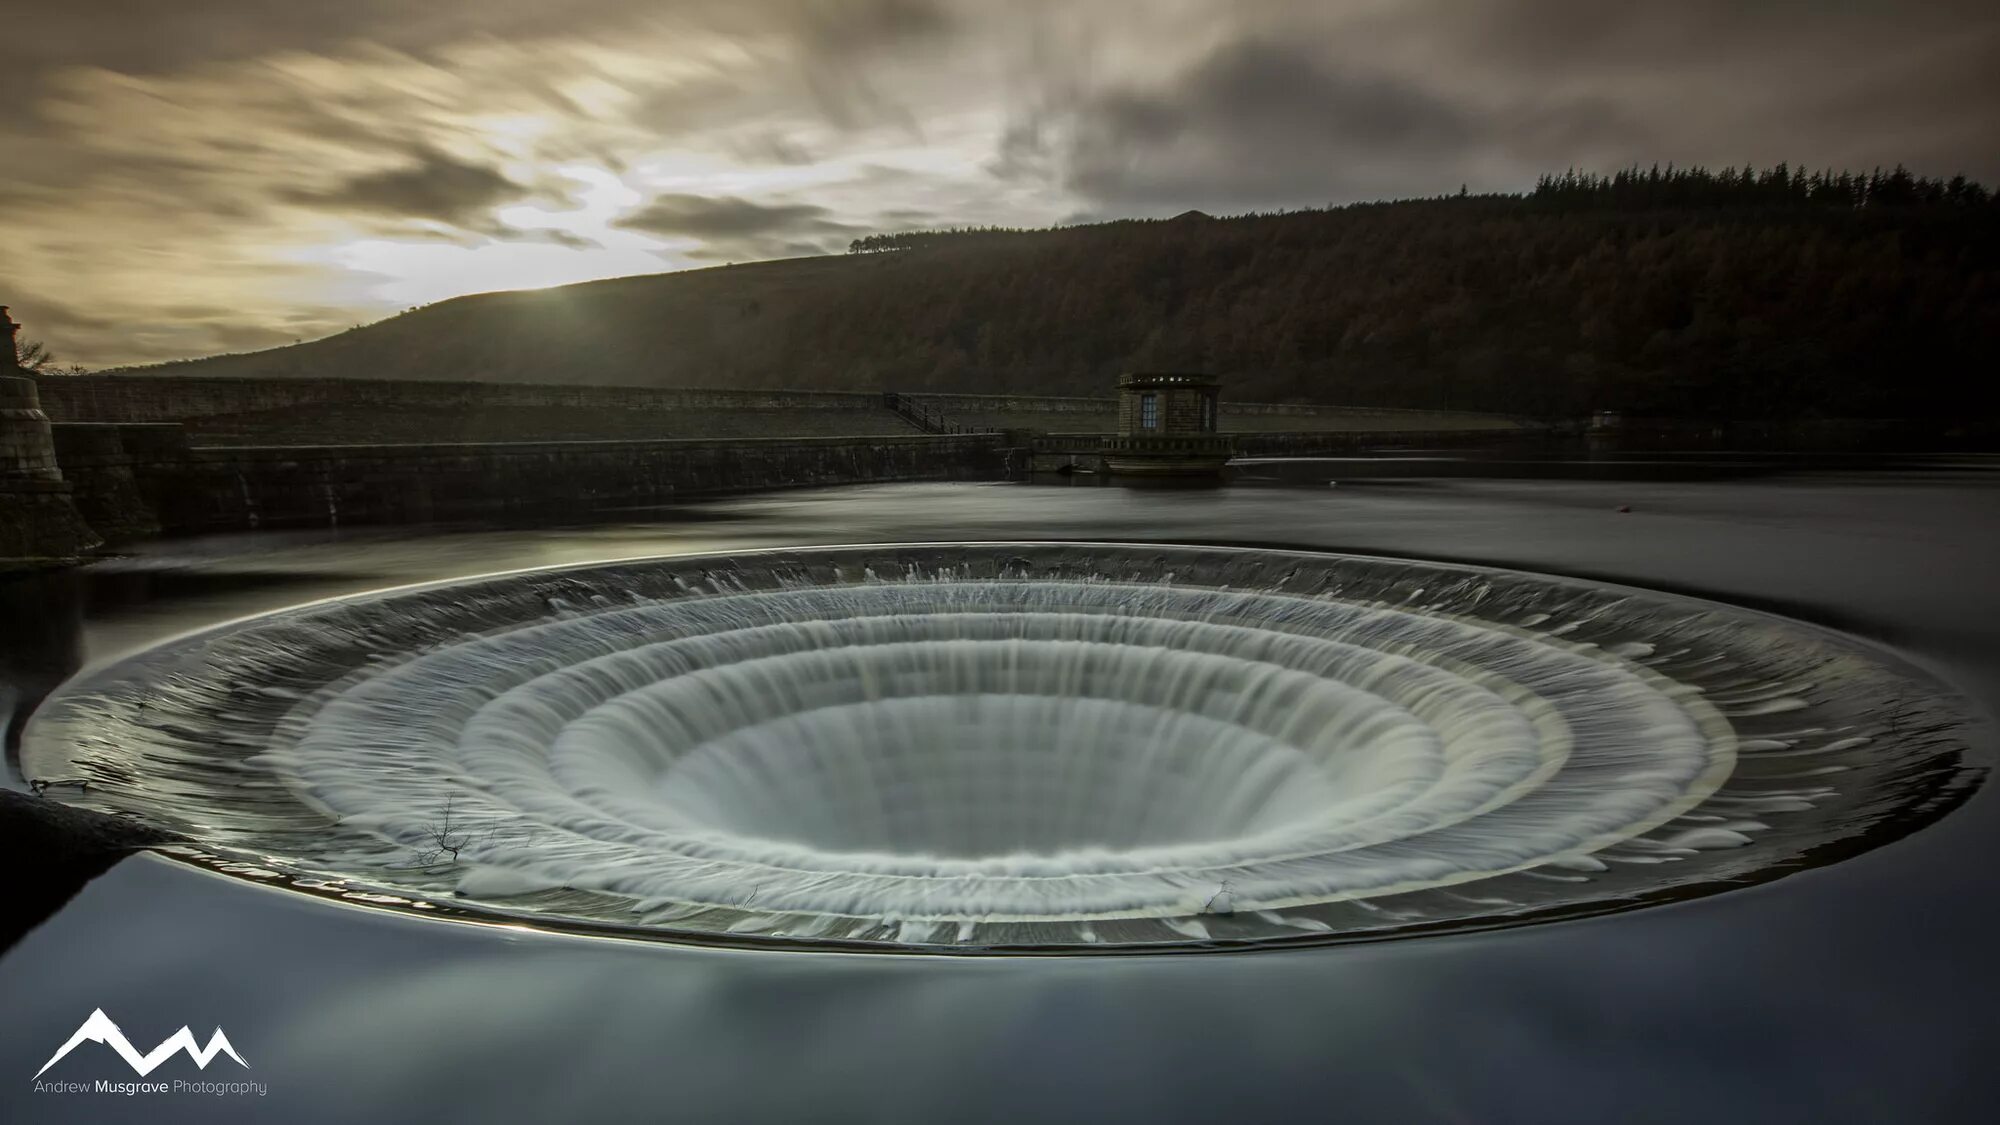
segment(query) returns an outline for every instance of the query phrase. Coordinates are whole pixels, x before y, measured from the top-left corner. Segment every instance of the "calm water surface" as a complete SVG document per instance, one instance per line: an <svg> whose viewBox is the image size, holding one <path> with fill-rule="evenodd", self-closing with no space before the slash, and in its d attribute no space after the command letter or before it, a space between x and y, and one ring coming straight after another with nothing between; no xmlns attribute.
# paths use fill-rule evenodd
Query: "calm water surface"
<svg viewBox="0 0 2000 1125"><path fill-rule="evenodd" d="M1444 1121L1987 1121L2000 1088L1989 1063L2000 1042L2000 910L1992 895L2000 825L1991 791L1935 826L1863 857L1743 891L1609 917L1487 933L1259 954L1026 960L726 952L413 919L288 895L144 856L119 864L0 960L0 1120L1126 1121L1317 1119ZM205 624L317 598L451 576L624 557L796 544L935 539L1083 538L1279 544L1474 561L1686 591L1827 623L1893 646L1992 710L2000 698L2000 475L1978 460L1905 471L1785 471L1755 459L1732 466L1579 474L1362 476L1334 462L1258 465L1231 488L1165 491L1100 485L907 485L783 493L623 514L593 526L278 533L163 542L57 582L0 592L0 673L12 697L33 697L66 671ZM270 1092L265 1097L37 1095L28 1077L100 1006L144 1051L186 1023L202 1038L219 1024ZM86 1046L47 1077L131 1077L101 1048ZM155 1076L197 1077L182 1059ZM241 1077L225 1059L204 1077Z"/></svg>

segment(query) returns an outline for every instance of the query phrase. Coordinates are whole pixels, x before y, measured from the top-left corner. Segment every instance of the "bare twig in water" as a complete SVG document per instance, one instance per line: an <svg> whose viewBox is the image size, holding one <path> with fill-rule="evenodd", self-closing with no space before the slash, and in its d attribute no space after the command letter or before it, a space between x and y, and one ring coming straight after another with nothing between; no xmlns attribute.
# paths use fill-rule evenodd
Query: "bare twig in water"
<svg viewBox="0 0 2000 1125"><path fill-rule="evenodd" d="M1201 912L1219 915L1229 915L1234 913L1233 894L1229 880L1224 880L1215 893L1204 904Z"/></svg>
<svg viewBox="0 0 2000 1125"><path fill-rule="evenodd" d="M423 841L429 846L418 851L418 865L426 867L440 865L448 855L450 864L458 864L461 849L471 842L471 838L454 816L454 798L447 797L441 817L426 824L423 829Z"/></svg>

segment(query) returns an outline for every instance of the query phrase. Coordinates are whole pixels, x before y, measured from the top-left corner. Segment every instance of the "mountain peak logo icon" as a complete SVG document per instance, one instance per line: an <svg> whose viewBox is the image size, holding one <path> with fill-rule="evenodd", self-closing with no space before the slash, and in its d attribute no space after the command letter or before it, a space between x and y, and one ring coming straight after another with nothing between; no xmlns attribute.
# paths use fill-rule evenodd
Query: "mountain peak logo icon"
<svg viewBox="0 0 2000 1125"><path fill-rule="evenodd" d="M95 1009L82 1025L36 1074L37 1078L83 1043L96 1042L110 1046L139 1076L144 1077L175 1054L184 1051L203 1069L219 1054L225 1054L245 1069L250 1067L237 1052L220 1027L216 1028L206 1046L197 1045L194 1035L186 1025L142 1056L101 1009Z"/></svg>

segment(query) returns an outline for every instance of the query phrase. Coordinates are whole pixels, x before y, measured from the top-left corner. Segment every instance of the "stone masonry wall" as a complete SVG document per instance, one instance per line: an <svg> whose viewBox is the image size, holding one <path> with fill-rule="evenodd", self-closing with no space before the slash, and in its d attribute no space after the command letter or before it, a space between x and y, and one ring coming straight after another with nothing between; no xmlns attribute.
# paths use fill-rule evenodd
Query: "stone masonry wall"
<svg viewBox="0 0 2000 1125"><path fill-rule="evenodd" d="M172 422L217 415L312 406L477 410L498 407L570 407L606 410L751 409L810 409L836 411L881 411L882 395L865 393L770 390L686 389L346 379L272 379L120 375L38 376L42 407L54 422Z"/></svg>
<svg viewBox="0 0 2000 1125"><path fill-rule="evenodd" d="M557 407L606 411L802 410L856 413L857 418L884 410L882 395L863 392L626 387L343 379L236 378L130 375L38 376L43 411L55 422L168 422L324 405L337 409L389 408L462 411ZM1021 415L1021 427L1057 430L1095 430L1118 413L1117 398L970 394L921 394L905 396L947 415L988 420L1003 428L1008 415ZM1427 424L1405 424L1416 416L1436 414L1439 429L1482 424L1504 426L1512 421L1504 416L1310 404L1232 402L1225 386L1219 408L1223 430L1344 428L1373 417L1398 420L1392 428L1427 429ZM880 432L878 420L867 423Z"/></svg>
<svg viewBox="0 0 2000 1125"><path fill-rule="evenodd" d="M1202 432L1202 404L1204 397L1212 392L1205 388L1167 386L1156 388L1137 389L1119 396L1118 428L1120 433L1136 435L1176 435ZM1143 397L1150 394L1157 400L1157 427L1150 431L1141 428Z"/></svg>
<svg viewBox="0 0 2000 1125"><path fill-rule="evenodd" d="M1080 397L922 393L906 396L945 412L984 415L1011 413L1037 415L1115 416L1120 408L1117 397ZM1310 420L1324 416L1343 418L1375 415L1397 417L1428 414L1444 418L1468 420L1487 419L1498 425L1512 420L1509 416L1466 412L1290 403L1261 403L1230 400L1227 386L1222 387L1218 411L1223 420L1233 416L1299 419L1301 429L1311 429Z"/></svg>
<svg viewBox="0 0 2000 1125"><path fill-rule="evenodd" d="M1277 431L1225 435L1233 438L1235 455L1239 458L1296 457L1358 455L1390 449L1471 448L1494 448L1497 443L1516 443L1531 449L1560 439L1550 431L1530 430L1514 434L1462 429L1386 431ZM1110 432L1088 433L1065 432L1036 435L1031 442L1031 463L1034 471L1047 472L1070 466L1095 469L1101 467L1103 448L1117 436Z"/></svg>
<svg viewBox="0 0 2000 1125"><path fill-rule="evenodd" d="M583 513L591 509L664 502L678 496L770 488L886 481L1004 478L1019 469L997 435L903 437L503 443L444 445L196 448L175 459L132 458L131 471L169 533L268 527L428 521L521 512Z"/></svg>
<svg viewBox="0 0 2000 1125"><path fill-rule="evenodd" d="M49 420L39 406L36 383L21 374L0 374L0 571L60 564L74 559L99 544L103 538L83 520L74 503L73 485L62 477ZM13 363L13 324L0 306L0 347L7 348L5 370L20 371Z"/></svg>

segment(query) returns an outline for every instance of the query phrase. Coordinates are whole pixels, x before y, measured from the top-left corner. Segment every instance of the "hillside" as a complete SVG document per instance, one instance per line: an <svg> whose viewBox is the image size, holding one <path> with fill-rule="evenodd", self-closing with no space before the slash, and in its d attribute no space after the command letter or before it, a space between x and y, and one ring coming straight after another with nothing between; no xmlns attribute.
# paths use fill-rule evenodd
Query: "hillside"
<svg viewBox="0 0 2000 1125"><path fill-rule="evenodd" d="M1781 168L1761 175L1699 172L1551 178L1527 196L1456 197L1236 218L1114 223L1043 231L993 231L886 236L857 243L858 254L733 266L452 300L326 339L282 349L146 368L157 374L326 376L608 384L1100 395L1125 368L1199 369L1227 375L1230 398L1573 415L1608 406L1643 413L1761 418L1803 416L1960 417L1995 414L2000 397L1986 371L2000 348L2000 206L1979 186L1891 177L1792 177Z"/></svg>

